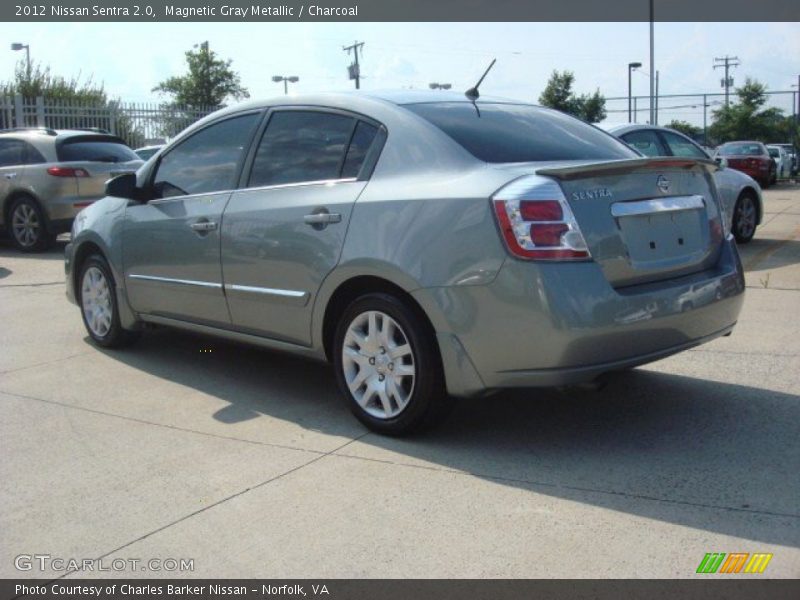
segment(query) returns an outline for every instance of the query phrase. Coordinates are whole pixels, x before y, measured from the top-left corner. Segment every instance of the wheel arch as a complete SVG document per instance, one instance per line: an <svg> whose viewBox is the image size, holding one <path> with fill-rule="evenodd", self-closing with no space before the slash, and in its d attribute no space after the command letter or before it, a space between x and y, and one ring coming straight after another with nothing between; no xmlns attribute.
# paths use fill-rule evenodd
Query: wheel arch
<svg viewBox="0 0 800 600"><path fill-rule="evenodd" d="M73 287L75 291L75 296L78 303L81 301L80 294L81 287L79 279L83 264L87 258L93 254L99 254L104 257L107 262L108 258L102 248L93 240L89 239L84 241L77 246L73 255L73 263L71 275Z"/></svg>
<svg viewBox="0 0 800 600"><path fill-rule="evenodd" d="M325 303L319 330L319 339L326 358L332 361L332 346L338 318L352 301L361 296L371 293L385 293L395 296L406 304L420 319L431 335L433 340L436 340L436 331L430 318L422 307L410 293L399 284L381 276L373 275L356 275L339 282ZM441 355L437 340L437 349Z"/></svg>
<svg viewBox="0 0 800 600"><path fill-rule="evenodd" d="M736 201L737 205L739 201L745 194L751 194L755 201L757 213L757 218L756 223L759 224L762 222L763 212L763 204L759 191L750 185L745 185L740 190Z"/></svg>

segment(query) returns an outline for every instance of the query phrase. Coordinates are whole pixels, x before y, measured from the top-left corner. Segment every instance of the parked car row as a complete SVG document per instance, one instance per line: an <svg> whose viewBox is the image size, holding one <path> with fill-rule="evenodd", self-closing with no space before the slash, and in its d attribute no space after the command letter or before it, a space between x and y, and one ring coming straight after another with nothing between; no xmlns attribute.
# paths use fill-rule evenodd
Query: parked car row
<svg viewBox="0 0 800 600"><path fill-rule="evenodd" d="M85 130L56 130L44 128L24 128L0 131L0 226L4 229L18 249L27 252L42 251L50 246L58 234L69 230L77 213L104 195L106 181L117 175L134 172L144 162L119 138L99 131Z"/></svg>
<svg viewBox="0 0 800 600"><path fill-rule="evenodd" d="M477 396L502 388L565 385L592 381L606 372L635 367L731 333L743 303L744 275L716 185L717 165L678 139L668 158L646 158L618 139L563 113L521 103L456 93L396 92L283 97L223 109L187 129L135 173L110 180L106 197L80 212L65 253L68 298L78 306L87 332L97 345L114 348L134 341L147 324L176 327L331 361L341 393L358 419L381 433L404 434L432 424L446 412L450 396ZM761 206L756 184L751 207Z"/></svg>

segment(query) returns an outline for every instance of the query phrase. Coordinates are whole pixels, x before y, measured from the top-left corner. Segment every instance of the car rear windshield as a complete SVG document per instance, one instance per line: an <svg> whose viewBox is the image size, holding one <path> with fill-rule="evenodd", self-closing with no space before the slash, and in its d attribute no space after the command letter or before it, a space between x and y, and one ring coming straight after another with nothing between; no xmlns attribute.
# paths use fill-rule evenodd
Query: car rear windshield
<svg viewBox="0 0 800 600"><path fill-rule="evenodd" d="M403 106L422 117L443 131L478 159L491 163L501 163L595 159L602 160L636 158L640 156L617 139L583 122L559 112L534 106L497 103L442 102L409 104Z"/></svg>
<svg viewBox="0 0 800 600"><path fill-rule="evenodd" d="M763 155L764 153L760 144L746 143L739 143L735 144L726 144L721 146L718 153L723 156L746 155Z"/></svg>
<svg viewBox="0 0 800 600"><path fill-rule="evenodd" d="M141 159L121 140L113 137L90 136L92 137L75 137L66 139L58 145L57 153L59 162L87 161L104 162L124 162Z"/></svg>

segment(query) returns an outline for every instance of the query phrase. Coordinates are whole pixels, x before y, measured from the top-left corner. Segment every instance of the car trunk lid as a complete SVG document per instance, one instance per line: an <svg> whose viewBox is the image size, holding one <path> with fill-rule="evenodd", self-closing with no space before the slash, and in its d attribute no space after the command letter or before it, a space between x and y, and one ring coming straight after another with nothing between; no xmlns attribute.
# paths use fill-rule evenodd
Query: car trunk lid
<svg viewBox="0 0 800 600"><path fill-rule="evenodd" d="M716 263L723 235L721 217L716 189L711 174L717 167L712 161L654 158L615 161L539 169L536 174L553 178L559 182L587 244L593 260L599 264L610 284L616 288L681 276L707 269Z"/></svg>

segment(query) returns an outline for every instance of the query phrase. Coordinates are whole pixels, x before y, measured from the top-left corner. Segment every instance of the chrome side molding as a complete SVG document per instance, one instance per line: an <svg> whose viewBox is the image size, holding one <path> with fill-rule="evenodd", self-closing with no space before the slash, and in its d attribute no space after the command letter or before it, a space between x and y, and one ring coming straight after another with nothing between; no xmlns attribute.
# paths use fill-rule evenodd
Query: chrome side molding
<svg viewBox="0 0 800 600"><path fill-rule="evenodd" d="M222 289L222 284L213 282L169 278L136 274L129 274L127 278L137 280L173 284L179 285L203 287L207 288Z"/></svg>
<svg viewBox="0 0 800 600"><path fill-rule="evenodd" d="M302 291L280 289L249 286L234 284L225 284L225 290L230 291L250 293L266 295L278 296L287 298L304 299L308 297L309 293Z"/></svg>

